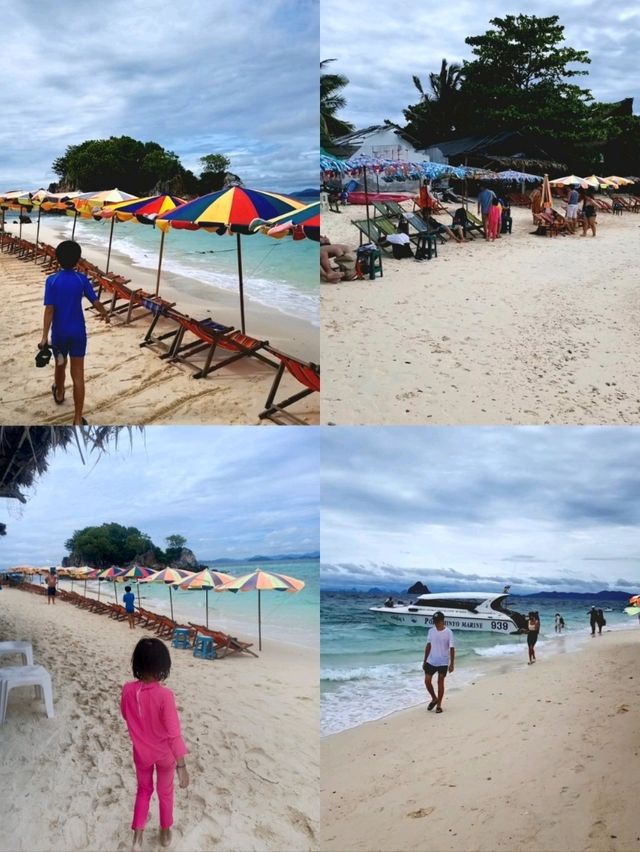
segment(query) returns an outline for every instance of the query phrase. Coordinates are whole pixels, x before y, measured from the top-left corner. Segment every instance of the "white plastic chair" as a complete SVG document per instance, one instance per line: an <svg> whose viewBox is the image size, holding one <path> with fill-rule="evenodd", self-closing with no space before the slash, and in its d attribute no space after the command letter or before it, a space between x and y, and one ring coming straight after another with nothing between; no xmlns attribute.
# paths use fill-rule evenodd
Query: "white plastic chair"
<svg viewBox="0 0 640 852"><path fill-rule="evenodd" d="M5 723L9 691L13 688L23 686L35 686L39 692L39 696L44 699L47 717L54 718L52 685L50 676L46 669L39 665L28 665L0 668L0 725Z"/></svg>
<svg viewBox="0 0 640 852"><path fill-rule="evenodd" d="M11 654L21 654L23 665L33 666L33 654L31 642L21 641L0 641L0 656Z"/></svg>

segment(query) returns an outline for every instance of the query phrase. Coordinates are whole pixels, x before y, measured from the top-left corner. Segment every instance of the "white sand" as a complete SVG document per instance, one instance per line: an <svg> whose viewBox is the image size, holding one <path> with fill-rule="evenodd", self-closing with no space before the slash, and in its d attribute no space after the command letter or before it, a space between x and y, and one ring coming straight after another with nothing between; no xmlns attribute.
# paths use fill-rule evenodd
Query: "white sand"
<svg viewBox="0 0 640 852"><path fill-rule="evenodd" d="M640 744L638 740L638 708L640 628L589 637L580 650L545 659L541 648L536 665L525 665L526 647L521 664L477 680L474 685L446 693L441 716L426 711L426 704L324 739L321 746L321 849L327 850L402 850L406 852L469 852L473 850L515 852L605 852L626 852L640 848L640 829L637 818L637 792L640 785ZM456 672L447 678L449 688L455 684Z"/></svg>
<svg viewBox="0 0 640 852"><path fill-rule="evenodd" d="M0 851L16 852L130 849L135 779L129 738L118 708L121 685L131 679L130 656L136 641L148 631L130 631L127 624L86 612L60 600L52 607L44 597L5 587L0 593L0 639L31 640L35 659L52 673L56 718L48 720L42 703L26 688L10 692L7 723L0 727L0 800L2 804ZM174 852L208 850L316 850L319 814L318 651L269 642L258 659L236 655L214 661L195 660L189 651L172 650L172 671L167 684L176 695L185 740L190 751L187 761L192 783L186 791L175 788ZM157 799L153 795L144 850L159 849ZM20 664L19 658L2 657L3 665Z"/></svg>
<svg viewBox="0 0 640 852"><path fill-rule="evenodd" d="M86 393L85 418L92 424L117 425L161 423L270 423L259 419L276 371L254 358L245 358L197 381L192 378L193 369L185 364L169 364L149 349L138 347L152 319L140 313L129 326L116 316L109 327L87 313L88 346L85 364ZM0 252L0 361L5 376L0 391L4 421L31 424L66 424L72 421L71 387L66 388L69 402L58 408L53 402L50 389L53 379L53 368L36 369L34 359L42 328L44 271L34 264ZM305 360L319 361L319 330L311 324L253 303L246 303L247 332L261 339L268 339L275 348ZM171 273L163 274L160 295L177 304L178 309L198 319L208 315L223 323L239 327L238 302L236 295ZM132 280L129 286L155 293L155 272L133 266L126 256L114 251L110 269ZM318 423L320 402L316 393L293 405L290 411L309 424ZM301 390L302 386L288 374L284 375L278 400ZM54 245L60 240L54 225L41 225L40 240ZM105 253L89 247L85 251L86 258L104 269ZM23 238L35 240L34 224L23 227ZM7 229L17 233L16 225Z"/></svg>
<svg viewBox="0 0 640 852"><path fill-rule="evenodd" d="M640 317L637 295L637 271L640 260L640 216L629 212L619 216L598 212L598 237L533 237L530 211L513 207L514 233L490 244L479 238L471 243L438 245L439 258L424 263L383 258L384 278L322 285L322 347L324 366L322 421L340 424L535 424L552 423L599 424L635 423L640 421L639 369ZM342 214L323 213L322 229L333 242L358 246L358 233L349 220L365 218L365 207L344 207ZM448 225L450 218L441 213L439 220Z"/></svg>

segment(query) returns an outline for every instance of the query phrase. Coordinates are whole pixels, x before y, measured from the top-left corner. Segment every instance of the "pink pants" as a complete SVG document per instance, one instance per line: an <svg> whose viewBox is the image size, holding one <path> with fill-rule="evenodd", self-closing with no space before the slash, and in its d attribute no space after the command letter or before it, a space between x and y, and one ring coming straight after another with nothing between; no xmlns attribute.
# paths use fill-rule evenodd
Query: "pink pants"
<svg viewBox="0 0 640 852"><path fill-rule="evenodd" d="M151 797L154 789L153 776L154 765L156 770L156 787L159 803L160 828L165 829L171 828L173 824L173 782L176 762L173 756L169 761L148 765L144 765L140 763L136 754L134 752L134 760L138 784L135 802L132 826L132 830L144 830L148 815Z"/></svg>

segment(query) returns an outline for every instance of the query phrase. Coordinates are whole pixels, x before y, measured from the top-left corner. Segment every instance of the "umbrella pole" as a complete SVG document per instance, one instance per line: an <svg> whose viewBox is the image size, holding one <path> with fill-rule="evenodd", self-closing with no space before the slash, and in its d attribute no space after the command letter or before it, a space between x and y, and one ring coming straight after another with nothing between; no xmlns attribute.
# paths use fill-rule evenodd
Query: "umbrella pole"
<svg viewBox="0 0 640 852"><path fill-rule="evenodd" d="M98 602L100 599L100 581L98 578Z"/></svg>
<svg viewBox="0 0 640 852"><path fill-rule="evenodd" d="M109 242L107 259L105 272L109 272L109 267L111 251L112 243L113 231L116 217L117 216L113 215L111 221L110 235Z"/></svg>
<svg viewBox="0 0 640 852"><path fill-rule="evenodd" d="M138 603L139 609L141 608L140 591L139 586L139 582L140 581L136 580L138 596Z"/></svg>
<svg viewBox="0 0 640 852"><path fill-rule="evenodd" d="M87 587L87 581L85 578L84 585L84 596L86 599Z"/></svg>
<svg viewBox="0 0 640 852"><path fill-rule="evenodd" d="M243 277L241 247L241 236L239 232L237 234L237 250L239 282L240 305L241 321L241 330L244 335L245 333L245 321L244 302Z"/></svg>
<svg viewBox="0 0 640 852"><path fill-rule="evenodd" d="M115 578L113 582L114 584L114 592L116 604L118 604L117 591L117 585L115 580Z"/></svg>
<svg viewBox="0 0 640 852"><path fill-rule="evenodd" d="M165 236L165 232L163 230L161 233L161 239L158 264L156 284L155 295L157 296L159 292L161 270L163 254L163 249Z"/></svg>
<svg viewBox="0 0 640 852"><path fill-rule="evenodd" d="M258 608L259 630L259 650L262 651L261 638L261 592L258 588Z"/></svg>
<svg viewBox="0 0 640 852"><path fill-rule="evenodd" d="M72 231L71 238L72 242L74 239L76 224L78 213L77 208L74 213L74 217Z"/></svg>
<svg viewBox="0 0 640 852"><path fill-rule="evenodd" d="M21 239L22 233L22 221L23 209L22 205L20 205L19 212L19 239Z"/></svg>
<svg viewBox="0 0 640 852"><path fill-rule="evenodd" d="M363 170L364 186L365 198L366 210L367 228L367 232L370 233L370 224L369 203L368 194L367 173L367 169L364 165Z"/></svg>
<svg viewBox="0 0 640 852"><path fill-rule="evenodd" d="M38 209L38 215L36 236L34 254L34 263L37 262L38 254L39 234L40 228L41 210L41 206Z"/></svg>
<svg viewBox="0 0 640 852"><path fill-rule="evenodd" d="M206 626L208 630L208 615L209 611L208 604L208 593L209 589L205 587L206 599Z"/></svg>
<svg viewBox="0 0 640 852"><path fill-rule="evenodd" d="M171 618L172 622L174 619L174 615L172 601L172 590L171 585L169 585L170 597Z"/></svg>

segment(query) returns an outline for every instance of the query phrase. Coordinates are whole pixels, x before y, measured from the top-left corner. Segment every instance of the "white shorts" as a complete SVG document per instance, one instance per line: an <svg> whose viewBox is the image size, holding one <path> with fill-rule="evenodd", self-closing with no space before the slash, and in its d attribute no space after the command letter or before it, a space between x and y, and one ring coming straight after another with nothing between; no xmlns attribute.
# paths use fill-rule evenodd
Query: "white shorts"
<svg viewBox="0 0 640 852"><path fill-rule="evenodd" d="M568 204L566 210L566 218L571 220L573 219L577 219L578 204Z"/></svg>

